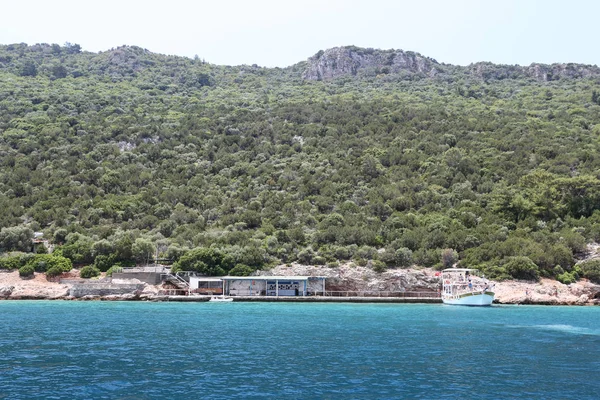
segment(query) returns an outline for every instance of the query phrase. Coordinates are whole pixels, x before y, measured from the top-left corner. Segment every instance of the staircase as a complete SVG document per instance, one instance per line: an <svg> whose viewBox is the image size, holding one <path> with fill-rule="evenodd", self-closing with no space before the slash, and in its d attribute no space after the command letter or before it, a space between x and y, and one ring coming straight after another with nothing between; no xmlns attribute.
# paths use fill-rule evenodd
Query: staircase
<svg viewBox="0 0 600 400"><path fill-rule="evenodd" d="M176 286L177 288L182 289L188 290L189 288L189 282L187 281L176 273L177 274L175 274L168 273L163 275L163 280L172 284Z"/></svg>

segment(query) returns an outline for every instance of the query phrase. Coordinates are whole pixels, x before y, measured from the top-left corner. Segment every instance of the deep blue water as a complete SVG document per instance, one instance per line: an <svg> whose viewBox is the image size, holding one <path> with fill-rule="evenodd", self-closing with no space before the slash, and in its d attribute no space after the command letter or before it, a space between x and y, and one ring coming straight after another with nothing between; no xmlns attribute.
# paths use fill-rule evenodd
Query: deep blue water
<svg viewBox="0 0 600 400"><path fill-rule="evenodd" d="M0 399L184 399L207 398L344 398L369 399L424 398L484 398L597 399L600 395L600 307L578 307L519 306L479 308L433 305L222 303L60 302L0 301Z"/></svg>

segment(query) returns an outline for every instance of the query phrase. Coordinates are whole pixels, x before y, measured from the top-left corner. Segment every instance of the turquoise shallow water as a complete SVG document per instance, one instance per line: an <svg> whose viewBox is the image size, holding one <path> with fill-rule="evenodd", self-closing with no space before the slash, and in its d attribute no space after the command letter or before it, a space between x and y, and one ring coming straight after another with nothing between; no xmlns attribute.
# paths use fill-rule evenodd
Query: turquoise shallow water
<svg viewBox="0 0 600 400"><path fill-rule="evenodd" d="M417 398L497 398L596 399L600 390L600 381L595 376L600 367L600 307L546 307L522 306L479 308L433 305L226 303L32 302L0 301L0 399L182 399L205 398L337 398L376 399Z"/></svg>

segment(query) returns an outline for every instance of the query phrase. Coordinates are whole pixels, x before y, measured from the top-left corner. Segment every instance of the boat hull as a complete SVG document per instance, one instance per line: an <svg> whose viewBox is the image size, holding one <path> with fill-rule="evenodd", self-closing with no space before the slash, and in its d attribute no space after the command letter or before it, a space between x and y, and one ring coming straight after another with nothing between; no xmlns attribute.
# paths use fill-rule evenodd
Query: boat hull
<svg viewBox="0 0 600 400"><path fill-rule="evenodd" d="M444 304L456 305L475 306L490 306L494 299L494 292L487 292L483 293L479 292L475 292L473 293L469 293L463 294L459 296L447 297L442 298Z"/></svg>
<svg viewBox="0 0 600 400"><path fill-rule="evenodd" d="M209 302L232 302L233 300L233 298L223 297L213 297L209 299Z"/></svg>

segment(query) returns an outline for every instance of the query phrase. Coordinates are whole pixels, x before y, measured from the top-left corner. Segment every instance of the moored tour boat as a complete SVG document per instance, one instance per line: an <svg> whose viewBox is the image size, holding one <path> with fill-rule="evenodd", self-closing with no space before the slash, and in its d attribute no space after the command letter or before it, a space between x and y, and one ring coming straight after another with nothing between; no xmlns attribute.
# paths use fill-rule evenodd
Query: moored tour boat
<svg viewBox="0 0 600 400"><path fill-rule="evenodd" d="M478 275L478 270L474 269L460 268L443 269L441 276L442 280L442 300L444 304L475 306L488 306L492 304L495 295L487 281Z"/></svg>

